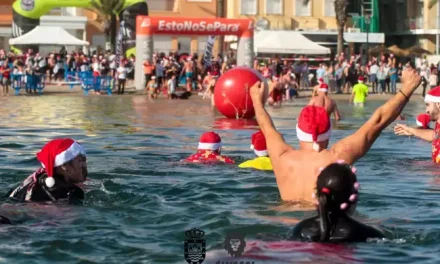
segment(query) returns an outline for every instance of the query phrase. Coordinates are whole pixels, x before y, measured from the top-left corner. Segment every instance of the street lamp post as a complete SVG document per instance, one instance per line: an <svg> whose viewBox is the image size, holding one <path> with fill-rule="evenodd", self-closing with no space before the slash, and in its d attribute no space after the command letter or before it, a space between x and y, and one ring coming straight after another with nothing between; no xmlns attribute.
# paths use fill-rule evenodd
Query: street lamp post
<svg viewBox="0 0 440 264"><path fill-rule="evenodd" d="M366 15L364 18L364 22L366 26L366 43L367 57L366 61L368 64L369 58L369 35L371 19L369 15Z"/></svg>

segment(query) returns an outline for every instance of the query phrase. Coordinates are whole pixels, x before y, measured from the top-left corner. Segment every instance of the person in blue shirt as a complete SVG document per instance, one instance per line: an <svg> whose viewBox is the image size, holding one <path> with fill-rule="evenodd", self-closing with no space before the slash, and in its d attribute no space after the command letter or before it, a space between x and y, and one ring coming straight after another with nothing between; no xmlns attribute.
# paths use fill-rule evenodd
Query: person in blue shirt
<svg viewBox="0 0 440 264"><path fill-rule="evenodd" d="M397 76L398 70L395 63L392 66L392 67L389 72L390 78L390 86L391 94L396 94L396 87L398 75Z"/></svg>

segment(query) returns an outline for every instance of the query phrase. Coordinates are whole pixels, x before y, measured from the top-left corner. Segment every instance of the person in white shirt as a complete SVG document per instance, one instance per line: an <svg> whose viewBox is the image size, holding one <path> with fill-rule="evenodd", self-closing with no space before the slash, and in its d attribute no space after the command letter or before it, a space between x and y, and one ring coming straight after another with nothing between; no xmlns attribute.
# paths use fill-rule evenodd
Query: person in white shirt
<svg viewBox="0 0 440 264"><path fill-rule="evenodd" d="M173 99L174 96L176 91L176 76L174 73L171 77L171 79L169 79L167 83L168 91L167 95L168 99Z"/></svg>
<svg viewBox="0 0 440 264"><path fill-rule="evenodd" d="M125 86L126 82L127 68L125 67L125 63L121 61L120 65L117 69L118 85L118 94L124 94Z"/></svg>
<svg viewBox="0 0 440 264"><path fill-rule="evenodd" d="M433 69L429 77L429 81L430 89L432 89L436 87L438 82L438 71L435 69Z"/></svg>
<svg viewBox="0 0 440 264"><path fill-rule="evenodd" d="M371 65L369 70L370 74L370 82L372 83L372 87L373 93L379 92L377 90L378 83L377 78L377 72L379 71L379 67L378 66L374 61Z"/></svg>

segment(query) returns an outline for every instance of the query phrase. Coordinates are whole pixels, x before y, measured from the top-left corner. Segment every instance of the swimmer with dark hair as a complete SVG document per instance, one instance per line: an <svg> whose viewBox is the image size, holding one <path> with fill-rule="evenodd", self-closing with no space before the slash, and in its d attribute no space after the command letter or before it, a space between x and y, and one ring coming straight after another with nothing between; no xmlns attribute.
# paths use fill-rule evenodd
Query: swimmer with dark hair
<svg viewBox="0 0 440 264"><path fill-rule="evenodd" d="M351 168L342 160L329 165L321 171L318 177L316 185L317 190L314 196L317 200L318 215L302 221L295 226L293 230L293 240L299 240L311 242L364 242L369 238L381 238L385 236L380 230L366 225L359 222L349 216L355 210L358 199L358 191L360 186L355 175L355 168Z"/></svg>
<svg viewBox="0 0 440 264"><path fill-rule="evenodd" d="M29 176L17 187L9 191L7 196L20 201L31 201L35 202L56 201L62 199L66 199L70 202L80 202L84 197L84 191L75 184L84 182L88 174L86 160L86 155L82 146L77 142L69 138L64 139L55 139L47 143L36 155L42 166L42 167Z"/></svg>

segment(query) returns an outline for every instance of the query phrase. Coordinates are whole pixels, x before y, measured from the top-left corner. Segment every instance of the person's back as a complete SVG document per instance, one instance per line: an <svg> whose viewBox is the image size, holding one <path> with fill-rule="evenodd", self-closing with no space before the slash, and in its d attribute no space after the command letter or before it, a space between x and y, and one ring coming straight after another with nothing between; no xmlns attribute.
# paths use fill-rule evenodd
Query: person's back
<svg viewBox="0 0 440 264"><path fill-rule="evenodd" d="M366 101L366 99L368 95L368 85L367 87L364 83L364 79L361 75L358 79L358 83L353 87L352 94L350 100L350 104L352 100L356 106L363 106Z"/></svg>
<svg viewBox="0 0 440 264"><path fill-rule="evenodd" d="M336 142L331 148L327 150L331 132L331 125L330 120L325 109L321 107L307 106L302 110L298 119L296 130L299 141L299 149L294 148L285 142L284 138L274 127L270 117L264 108L265 92L264 84L258 82L251 88L250 92L258 123L267 141L268 151L273 167L281 198L286 201L301 201L313 202L310 195L314 188L314 181L319 173L319 169L337 161L343 159L349 164L353 164L367 153L384 128L396 119L414 91L419 85L422 78L412 69L403 72L402 81L403 85L401 91L376 110L369 120L353 134Z"/></svg>
<svg viewBox="0 0 440 264"><path fill-rule="evenodd" d="M339 121L340 119L340 115L337 106L336 102L327 95L328 91L328 85L324 83L322 84L321 84L317 92L318 92L317 96L312 97L308 105L322 107L326 110L329 117L330 117L332 113L335 115L335 119Z"/></svg>
<svg viewBox="0 0 440 264"><path fill-rule="evenodd" d="M312 242L364 242L369 238L383 238L383 233L379 230L361 223L348 216L355 210L358 199L358 192L360 185L357 181L355 173L356 170L343 163L343 161L338 161L340 162L331 164L320 171L316 184L316 192L313 197L316 197L317 207L317 216L303 220L294 227L291 239Z"/></svg>
<svg viewBox="0 0 440 264"><path fill-rule="evenodd" d="M368 95L368 88L365 84L361 83L359 83L354 86L353 90L354 96L355 94L353 102L358 103L365 103L367 95Z"/></svg>

